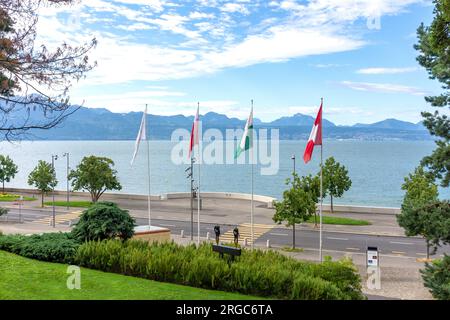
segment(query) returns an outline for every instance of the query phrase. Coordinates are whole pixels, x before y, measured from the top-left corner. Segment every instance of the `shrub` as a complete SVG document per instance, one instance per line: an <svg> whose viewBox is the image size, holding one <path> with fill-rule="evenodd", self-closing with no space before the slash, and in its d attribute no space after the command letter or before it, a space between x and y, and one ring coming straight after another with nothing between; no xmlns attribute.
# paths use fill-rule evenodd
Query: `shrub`
<svg viewBox="0 0 450 320"><path fill-rule="evenodd" d="M7 214L9 211L7 208L0 207L0 216Z"/></svg>
<svg viewBox="0 0 450 320"><path fill-rule="evenodd" d="M316 264L309 262L301 262L272 251L250 250L243 250L242 254L234 263L228 263L212 252L210 244L203 244L198 247L191 245L184 247L174 243L150 244L141 241L131 240L125 242L111 240L87 242L80 246L77 252L75 260L79 265L108 272L113 272L160 281L169 282L209 289L213 289L281 299L364 299L361 290L360 279L352 263L348 260L337 262L327 262L323 264Z"/></svg>
<svg viewBox="0 0 450 320"><path fill-rule="evenodd" d="M450 300L450 256L445 255L443 259L435 260L431 264L427 263L425 269L421 271L424 282L425 287L429 288L434 298L441 300Z"/></svg>
<svg viewBox="0 0 450 320"><path fill-rule="evenodd" d="M72 263L77 250L80 244L68 233L44 233L46 234L29 236L19 235L4 235L0 236L0 250L4 250L26 257L43 261L66 263Z"/></svg>
<svg viewBox="0 0 450 320"><path fill-rule="evenodd" d="M72 231L73 236L80 241L100 240L109 239L120 238L124 240L131 238L134 233L135 220L130 216L127 210L120 209L115 203L109 202L100 202L93 205L82 213L78 222L75 226Z"/></svg>

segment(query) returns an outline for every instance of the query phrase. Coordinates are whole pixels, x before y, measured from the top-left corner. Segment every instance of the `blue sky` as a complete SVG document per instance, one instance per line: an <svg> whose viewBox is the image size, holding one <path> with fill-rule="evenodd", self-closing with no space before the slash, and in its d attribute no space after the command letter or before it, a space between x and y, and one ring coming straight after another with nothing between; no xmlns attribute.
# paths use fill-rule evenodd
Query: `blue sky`
<svg viewBox="0 0 450 320"><path fill-rule="evenodd" d="M415 122L420 121L420 110L431 109L424 101L424 95L440 93L439 83L428 79L427 73L415 61L417 53L412 47L416 40L415 31L421 22L430 23L432 16L431 1L417 0L279 0L275 1L251 0L199 0L177 1L143 0L83 0L71 7L45 8L40 12L38 41L53 47L65 40L73 45L97 37L98 45L90 55L99 66L73 87L70 93L72 103L83 103L88 107L103 107L115 112L142 111L146 102L152 114L194 114L197 101L201 103L201 113L214 111L244 119L248 115L250 99L255 100L255 116L265 121L297 113L314 115L321 98L324 97L324 117L338 124L370 123L388 118L395 118Z"/></svg>

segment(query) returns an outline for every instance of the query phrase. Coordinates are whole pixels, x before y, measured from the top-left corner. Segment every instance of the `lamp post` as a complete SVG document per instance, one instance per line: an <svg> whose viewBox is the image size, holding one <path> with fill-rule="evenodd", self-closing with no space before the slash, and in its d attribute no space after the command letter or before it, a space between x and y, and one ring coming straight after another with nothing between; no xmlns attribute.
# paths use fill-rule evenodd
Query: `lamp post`
<svg viewBox="0 0 450 320"><path fill-rule="evenodd" d="M56 226L56 219L55 206L55 202L54 185L52 188L52 202L53 206L52 210L53 216L53 220L52 225L53 223L53 228L57 227ZM55 170L54 163L58 158L58 156L56 155L52 155L52 174L55 174Z"/></svg>
<svg viewBox="0 0 450 320"><path fill-rule="evenodd" d="M188 173L187 177L188 179L190 178L190 201L191 219L191 241L193 241L193 211L194 191L194 186L193 165L195 162L195 158L191 157L190 161L191 159L190 166L184 171Z"/></svg>
<svg viewBox="0 0 450 320"><path fill-rule="evenodd" d="M66 163L66 171L67 189L67 210L69 210L69 196L70 192L69 185L69 162L70 154L67 152L63 154L63 157L66 157L67 162Z"/></svg>
<svg viewBox="0 0 450 320"><path fill-rule="evenodd" d="M291 158L293 161L293 173L295 176L296 171L296 167L295 162L296 158L294 153L291 157Z"/></svg>

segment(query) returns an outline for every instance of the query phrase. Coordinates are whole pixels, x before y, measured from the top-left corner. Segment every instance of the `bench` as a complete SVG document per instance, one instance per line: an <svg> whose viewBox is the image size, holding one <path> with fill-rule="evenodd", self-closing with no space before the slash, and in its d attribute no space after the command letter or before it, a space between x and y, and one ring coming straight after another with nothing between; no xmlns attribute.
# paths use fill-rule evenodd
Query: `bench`
<svg viewBox="0 0 450 320"><path fill-rule="evenodd" d="M235 255L236 256L240 256L241 254L241 250L240 248L230 247L231 246L217 245L213 244L212 246L213 252L218 252L221 258L222 258L224 254L227 254L231 256L231 260L234 260Z"/></svg>

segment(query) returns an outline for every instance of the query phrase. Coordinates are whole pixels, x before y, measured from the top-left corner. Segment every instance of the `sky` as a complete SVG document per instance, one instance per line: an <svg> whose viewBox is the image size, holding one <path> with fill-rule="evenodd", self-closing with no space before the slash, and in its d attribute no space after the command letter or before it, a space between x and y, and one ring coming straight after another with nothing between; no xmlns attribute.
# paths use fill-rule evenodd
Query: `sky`
<svg viewBox="0 0 450 320"><path fill-rule="evenodd" d="M254 100L254 117L267 121L298 113L314 115L317 111L322 96L324 100L324 118L340 125L350 125L356 123L371 123L389 118L417 122L421 120L420 111L433 109L424 102L424 95L441 93L439 82L428 79L428 73L416 63L417 52L412 46L417 42L416 31L421 22L431 23L433 7L430 0L231 0L185 0L181 1L143 0L82 0L70 6L40 8L37 43L43 43L51 48L65 42L72 44L82 44L95 37L99 43L88 56L99 65L70 89L71 102L94 108L106 108L114 112L143 111L146 103L151 114L169 115L178 114L193 115L199 101L201 114L212 111L243 119L248 116L251 98Z"/></svg>

